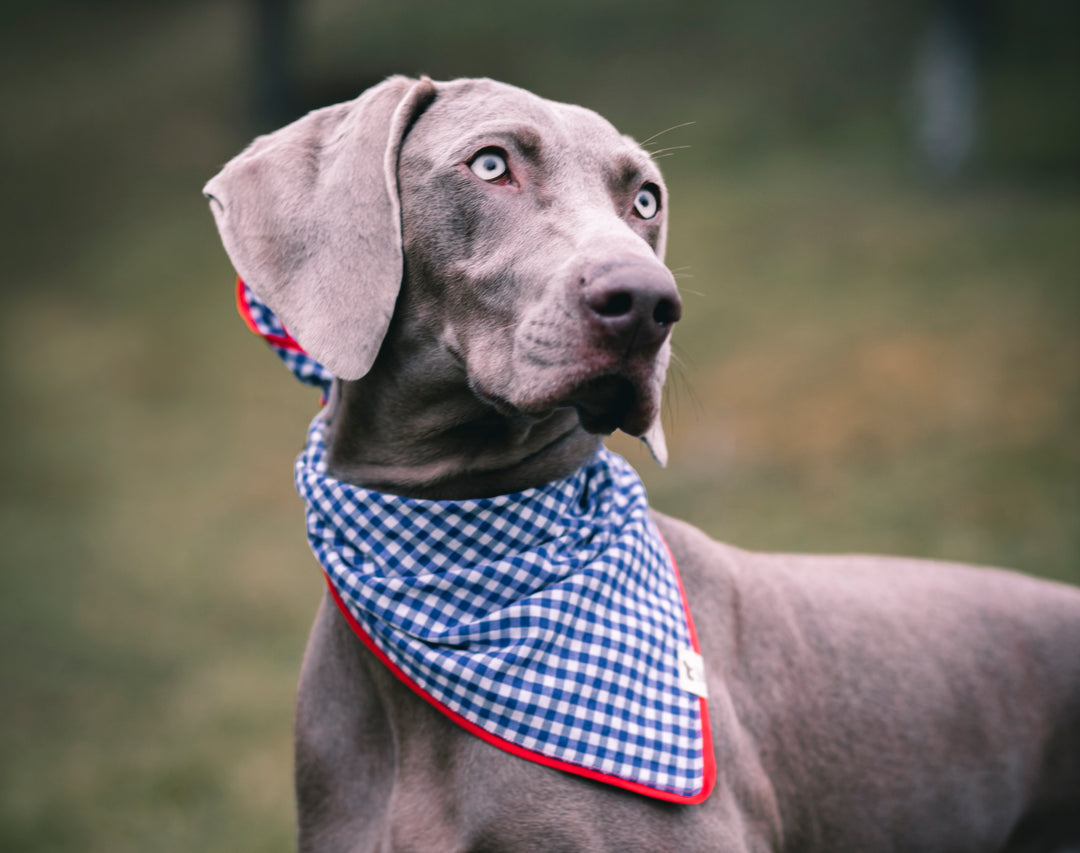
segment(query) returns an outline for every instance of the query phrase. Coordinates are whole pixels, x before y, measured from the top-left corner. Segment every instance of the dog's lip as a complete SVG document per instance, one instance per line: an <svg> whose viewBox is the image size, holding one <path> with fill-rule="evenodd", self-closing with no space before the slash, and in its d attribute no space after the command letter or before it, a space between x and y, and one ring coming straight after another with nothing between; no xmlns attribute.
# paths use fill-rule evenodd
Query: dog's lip
<svg viewBox="0 0 1080 853"><path fill-rule="evenodd" d="M587 432L598 434L609 434L625 425L639 395L634 382L626 375L619 373L607 373L587 379L571 392L565 401L577 410L582 425Z"/></svg>
<svg viewBox="0 0 1080 853"><path fill-rule="evenodd" d="M542 419L558 408L573 408L577 411L581 425L587 432L595 434L609 434L619 429L632 435L642 435L651 424L654 413L650 391L652 384L650 378L639 371L616 369L590 372L561 383L557 389L535 399L512 399L474 386L472 390L479 398L506 417L526 417Z"/></svg>

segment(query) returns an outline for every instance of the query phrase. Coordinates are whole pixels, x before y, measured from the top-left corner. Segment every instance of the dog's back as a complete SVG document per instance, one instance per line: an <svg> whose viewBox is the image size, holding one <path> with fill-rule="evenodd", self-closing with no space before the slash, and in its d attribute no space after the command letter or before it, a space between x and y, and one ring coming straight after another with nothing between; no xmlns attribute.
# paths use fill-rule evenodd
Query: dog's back
<svg viewBox="0 0 1080 853"><path fill-rule="evenodd" d="M713 683L724 684L740 725L746 729L780 806L786 850L1054 850L1080 838L1080 590L997 570L899 558L754 554L715 543L684 523L665 519L662 528L681 566L685 583L705 612L696 616L703 647L712 646Z"/></svg>

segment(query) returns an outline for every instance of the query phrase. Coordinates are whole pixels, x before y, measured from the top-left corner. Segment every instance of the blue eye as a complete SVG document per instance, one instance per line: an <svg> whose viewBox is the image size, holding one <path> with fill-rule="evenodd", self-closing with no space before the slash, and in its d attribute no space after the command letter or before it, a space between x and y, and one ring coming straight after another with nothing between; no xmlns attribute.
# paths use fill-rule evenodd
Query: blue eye
<svg viewBox="0 0 1080 853"><path fill-rule="evenodd" d="M498 180L507 174L508 168L505 158L499 152L492 150L486 150L477 155L469 165L471 170L477 177L489 182Z"/></svg>
<svg viewBox="0 0 1080 853"><path fill-rule="evenodd" d="M645 186L639 190L634 200L634 211L642 220L649 220L656 216L659 209L659 201L657 193L650 186Z"/></svg>

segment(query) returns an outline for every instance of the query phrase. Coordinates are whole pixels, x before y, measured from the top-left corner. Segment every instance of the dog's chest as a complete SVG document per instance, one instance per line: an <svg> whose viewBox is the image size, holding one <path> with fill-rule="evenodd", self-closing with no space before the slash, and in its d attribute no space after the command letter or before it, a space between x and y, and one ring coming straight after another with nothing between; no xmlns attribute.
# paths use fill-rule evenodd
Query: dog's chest
<svg viewBox="0 0 1080 853"><path fill-rule="evenodd" d="M444 851L520 851L524 853L624 853L628 851L745 851L768 848L750 845L742 835L747 829L728 791L717 788L702 805L683 805L668 803L523 760L468 734L418 698L363 648L372 677L367 686L386 703L385 728L381 729L385 743L392 744L394 758L364 801L352 803L377 824L387 850ZM371 760L369 756L355 755L356 767ZM379 802L376 815L372 802Z"/></svg>
<svg viewBox="0 0 1080 853"><path fill-rule="evenodd" d="M622 459L605 450L572 476L526 492L470 501L411 500L350 486L326 475L324 423L317 418L297 467L297 485L308 506L308 538L324 570L333 600L353 631L376 658L415 693L469 733L522 759L672 802L699 802L709 795L715 775L709 733L701 658L676 568L650 516L640 479Z"/></svg>

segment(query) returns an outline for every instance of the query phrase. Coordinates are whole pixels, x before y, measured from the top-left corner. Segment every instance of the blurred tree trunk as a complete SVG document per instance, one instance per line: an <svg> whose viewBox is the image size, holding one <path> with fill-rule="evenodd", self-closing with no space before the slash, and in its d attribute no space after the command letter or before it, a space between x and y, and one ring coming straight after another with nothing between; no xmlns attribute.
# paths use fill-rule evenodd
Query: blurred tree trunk
<svg viewBox="0 0 1080 853"><path fill-rule="evenodd" d="M295 71L296 5L294 0L252 0L254 40L253 51L253 118L260 129L270 129L293 117L295 105Z"/></svg>
<svg viewBox="0 0 1080 853"><path fill-rule="evenodd" d="M914 65L913 98L916 144L920 159L937 178L952 178L963 172L969 164L977 143L978 129L978 88L977 37L985 10L984 4L978 0L942 0L937 5L937 11L917 48Z"/></svg>

